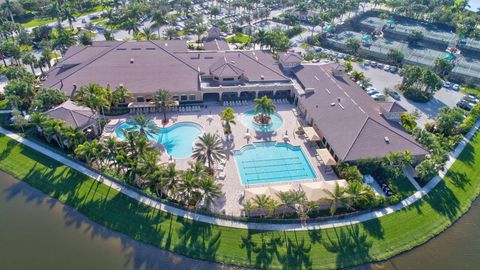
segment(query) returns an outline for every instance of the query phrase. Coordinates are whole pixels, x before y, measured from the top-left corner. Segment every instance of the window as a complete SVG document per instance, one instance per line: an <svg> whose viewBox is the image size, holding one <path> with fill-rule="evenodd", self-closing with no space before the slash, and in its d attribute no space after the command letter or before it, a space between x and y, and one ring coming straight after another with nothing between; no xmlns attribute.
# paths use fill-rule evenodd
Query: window
<svg viewBox="0 0 480 270"><path fill-rule="evenodd" d="M181 101L187 101L188 100L188 96L184 95L183 94L180 98Z"/></svg>
<svg viewBox="0 0 480 270"><path fill-rule="evenodd" d="M227 77L222 79L224 80L222 81L234 81L235 78L231 77Z"/></svg>
<svg viewBox="0 0 480 270"><path fill-rule="evenodd" d="M217 80L218 82L219 78L215 76L214 79L215 80Z"/></svg>
<svg viewBox="0 0 480 270"><path fill-rule="evenodd" d="M196 100L196 96L194 95L190 95L189 98L190 101L195 101Z"/></svg>
<svg viewBox="0 0 480 270"><path fill-rule="evenodd" d="M142 96L138 96L137 98L137 102L145 102L145 98Z"/></svg>
<svg viewBox="0 0 480 270"><path fill-rule="evenodd" d="M172 99L176 101L180 100L179 99L179 97L177 96L173 96Z"/></svg>

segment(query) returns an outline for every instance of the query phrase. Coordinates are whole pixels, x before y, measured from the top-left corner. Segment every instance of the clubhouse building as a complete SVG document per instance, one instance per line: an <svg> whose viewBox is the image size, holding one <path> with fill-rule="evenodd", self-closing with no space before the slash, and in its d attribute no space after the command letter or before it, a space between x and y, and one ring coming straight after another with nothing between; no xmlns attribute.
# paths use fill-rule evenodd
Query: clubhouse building
<svg viewBox="0 0 480 270"><path fill-rule="evenodd" d="M113 89L120 86L126 87L134 96L128 102L131 109L145 108L149 112L156 92L160 89L167 89L181 105L193 104L198 105L209 102L224 101L252 100L258 97L267 96L274 99L288 99L296 107L304 122L313 127L322 143L336 161L344 160L349 161L372 157L382 157L392 152L408 150L418 159L422 159L428 152L398 125L399 115L406 110L394 103L376 103L356 84L345 75L344 67L337 64L315 65L302 64L302 57L293 53L282 53L277 60L269 51L257 50L229 50L223 39L206 39L205 50L189 50L184 40L126 42L116 41L95 42L90 46L74 46L69 49L62 60L50 70L42 86L59 89L69 96L73 96L79 87L93 82L105 86L109 85Z"/></svg>

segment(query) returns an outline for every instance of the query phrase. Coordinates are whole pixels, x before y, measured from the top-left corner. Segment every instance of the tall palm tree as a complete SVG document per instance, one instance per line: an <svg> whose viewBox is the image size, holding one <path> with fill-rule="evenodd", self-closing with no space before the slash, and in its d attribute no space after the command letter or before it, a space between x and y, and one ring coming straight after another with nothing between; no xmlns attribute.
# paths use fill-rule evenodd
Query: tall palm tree
<svg viewBox="0 0 480 270"><path fill-rule="evenodd" d="M87 164L91 166L93 163L98 157L101 150L101 144L95 139L90 142L87 141L82 144L78 145L78 146L74 151L77 156L77 157L81 158L85 160Z"/></svg>
<svg viewBox="0 0 480 270"><path fill-rule="evenodd" d="M158 39L156 35L154 34L153 29L152 27L144 27L141 32L145 40L153 40Z"/></svg>
<svg viewBox="0 0 480 270"><path fill-rule="evenodd" d="M155 124L153 120L149 118L142 114L138 114L130 118L127 122L130 126L129 130L138 130L140 136L148 136L146 137L151 138L155 135L159 133L159 129L158 128Z"/></svg>
<svg viewBox="0 0 480 270"><path fill-rule="evenodd" d="M198 185L198 189L200 193L200 201L201 201L206 204L205 205L206 209L210 209L211 204L215 204L215 200L222 195L222 191L221 190L222 184L220 184L216 183L214 179L211 177L204 177L199 180Z"/></svg>
<svg viewBox="0 0 480 270"><path fill-rule="evenodd" d="M224 132L227 135L232 134L231 126L232 124L234 125L236 124L235 119L235 111L230 107L229 107L222 111L220 115L223 122Z"/></svg>
<svg viewBox="0 0 480 270"><path fill-rule="evenodd" d="M122 86L120 86L116 88L112 93L110 103L111 101L111 107L117 107L120 103L124 102L129 98L131 97L131 94L128 89Z"/></svg>
<svg viewBox="0 0 480 270"><path fill-rule="evenodd" d="M88 107L95 113L102 113L102 116L105 108L107 109L110 108L111 93L104 88L97 84L93 83L90 83L86 86L80 87L78 91L76 91L74 96L74 100L81 105Z"/></svg>
<svg viewBox="0 0 480 270"><path fill-rule="evenodd" d="M164 89L161 89L156 92L155 99L155 106L161 110L164 116L163 123L167 123L167 110L168 108L176 105L176 102L172 97L169 91Z"/></svg>
<svg viewBox="0 0 480 270"><path fill-rule="evenodd" d="M216 134L206 133L198 138L198 140L195 144L193 152L192 157L203 164L207 163L210 171L212 170L212 166L214 163L226 158L226 156L223 144L220 138Z"/></svg>
<svg viewBox="0 0 480 270"><path fill-rule="evenodd" d="M48 118L45 114L38 112L34 112L30 115L30 119L29 120L32 125L36 127L37 132L41 133L42 131L41 127L42 123L48 120Z"/></svg>
<svg viewBox="0 0 480 270"><path fill-rule="evenodd" d="M165 17L165 13L163 11L157 10L153 13L151 20L153 24L152 23L152 27L156 28L158 32L158 37L160 37L161 36L160 31L161 27L167 23L167 21Z"/></svg>
<svg viewBox="0 0 480 270"><path fill-rule="evenodd" d="M347 200L345 194L345 189L341 187L340 187L338 183L337 182L335 188L333 192L329 190L325 189L324 192L329 196L325 199L330 203L330 214L333 216L336 212L339 205L344 204L348 201Z"/></svg>
<svg viewBox="0 0 480 270"><path fill-rule="evenodd" d="M198 197L198 190L197 192L198 184L198 178L190 171L185 171L187 172L183 173L182 180L179 184L178 187L178 192L180 195L185 204L188 206L194 205L197 202L194 202L195 197Z"/></svg>
<svg viewBox="0 0 480 270"><path fill-rule="evenodd" d="M169 28L165 30L165 34L169 40L171 40L178 35L178 33L176 29L172 27Z"/></svg>
<svg viewBox="0 0 480 270"><path fill-rule="evenodd" d="M263 210L267 210L270 212L269 208L271 207L273 199L267 195L265 194L261 194L263 195L256 195L254 199L253 197L253 202L256 206L256 207L261 209ZM264 216L264 211L262 211L262 216Z"/></svg>
<svg viewBox="0 0 480 270"><path fill-rule="evenodd" d="M259 114L261 123L268 123L270 119L270 115L274 113L276 109L276 107L273 103L271 99L266 96L263 96L263 97L255 99L256 106L255 107L256 113Z"/></svg>
<svg viewBox="0 0 480 270"><path fill-rule="evenodd" d="M347 196L348 202L347 207L354 209L359 205L359 203L363 198L366 195L367 191L365 187L361 182L357 181L351 181L348 186L345 190L345 195Z"/></svg>
<svg viewBox="0 0 480 270"><path fill-rule="evenodd" d="M77 128L67 127L65 131L65 135L67 139L67 146L71 149L75 149L76 147L86 141L86 137L85 133Z"/></svg>

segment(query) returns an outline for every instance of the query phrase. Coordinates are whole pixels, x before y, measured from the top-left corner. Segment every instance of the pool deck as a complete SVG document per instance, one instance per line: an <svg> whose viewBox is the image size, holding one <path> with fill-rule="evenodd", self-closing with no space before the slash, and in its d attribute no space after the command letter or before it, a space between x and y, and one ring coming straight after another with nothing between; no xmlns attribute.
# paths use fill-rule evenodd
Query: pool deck
<svg viewBox="0 0 480 270"><path fill-rule="evenodd" d="M244 136L248 128L243 125L239 119L236 119L236 125L232 125L232 134L228 140L223 133L223 129L219 115L226 107L212 104L200 111L195 112L167 113L168 119L176 118L175 122L171 120L167 126L171 125L178 122L188 121L200 124L206 132L218 134L223 140L227 151L227 160L224 170L226 177L222 180L217 180L223 184L222 190L225 195L219 199L212 210L215 212L221 212L228 215L240 216L242 205L240 198L243 193L245 188L252 187L292 184L297 185L301 183L316 181L332 180L339 179L335 174L326 174L325 166L320 164L315 157L315 149L311 147L304 137L296 135L295 132L301 124L292 111L293 105L285 104L277 104L277 112L283 117L283 124L276 132L266 133L260 133L250 129L249 130L252 137L248 143ZM240 176L233 155L233 151L238 150L249 143L256 142L264 142L269 141L284 142L283 136L288 130L290 144L301 146L303 151L315 172L317 178L313 180L301 180L244 186L241 182ZM189 158L175 160L176 168L181 169L187 169L193 160ZM238 115L254 108L253 104L241 106L234 106L232 107ZM155 114L148 114L147 116L152 117L158 126L162 126L161 121L164 116L160 113ZM120 119L119 123L129 118L124 115L119 117L109 117L109 119ZM168 162L169 157L166 153L162 153L161 161ZM210 122L209 118L210 114L212 117Z"/></svg>

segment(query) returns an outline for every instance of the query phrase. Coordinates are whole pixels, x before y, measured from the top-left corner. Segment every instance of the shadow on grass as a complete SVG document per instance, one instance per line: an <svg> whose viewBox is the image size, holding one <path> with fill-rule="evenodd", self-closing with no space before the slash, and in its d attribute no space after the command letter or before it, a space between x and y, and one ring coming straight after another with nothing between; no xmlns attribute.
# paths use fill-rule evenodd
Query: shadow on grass
<svg viewBox="0 0 480 270"><path fill-rule="evenodd" d="M460 212L460 203L458 199L452 191L446 186L444 181L441 181L436 188L430 191L426 197L430 199L425 200L435 211L442 215L447 217L452 221L454 221Z"/></svg>
<svg viewBox="0 0 480 270"><path fill-rule="evenodd" d="M216 230L212 230L212 224L200 223L177 217L178 221L184 225L178 229L177 233L180 237L177 244L173 248L174 251L190 257L208 260L214 260L220 244L221 232Z"/></svg>
<svg viewBox="0 0 480 270"><path fill-rule="evenodd" d="M372 245L371 241L367 240L367 235L361 232L358 225L349 226L340 228L334 228L332 233L325 232L326 239L323 242L324 247L330 252L337 254L336 261L337 268L342 268L364 262L370 259L369 251Z"/></svg>
<svg viewBox="0 0 480 270"><path fill-rule="evenodd" d="M378 218L377 218L361 223L362 226L365 231L371 236L377 239L384 239L384 230L380 221Z"/></svg>

